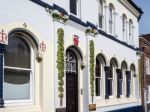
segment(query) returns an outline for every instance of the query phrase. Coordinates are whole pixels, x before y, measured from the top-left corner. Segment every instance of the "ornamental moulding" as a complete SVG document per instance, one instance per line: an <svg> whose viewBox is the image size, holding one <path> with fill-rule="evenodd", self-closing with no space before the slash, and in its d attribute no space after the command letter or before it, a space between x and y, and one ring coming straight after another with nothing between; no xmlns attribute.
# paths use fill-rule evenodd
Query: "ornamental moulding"
<svg viewBox="0 0 150 112"><path fill-rule="evenodd" d="M53 18L53 20L55 20L61 22L66 23L67 20L69 20L69 16L62 13L57 10L53 10L51 14Z"/></svg>
<svg viewBox="0 0 150 112"><path fill-rule="evenodd" d="M87 34L85 35L90 35L94 37L98 35L98 33L97 29L90 27L88 27L85 32Z"/></svg>

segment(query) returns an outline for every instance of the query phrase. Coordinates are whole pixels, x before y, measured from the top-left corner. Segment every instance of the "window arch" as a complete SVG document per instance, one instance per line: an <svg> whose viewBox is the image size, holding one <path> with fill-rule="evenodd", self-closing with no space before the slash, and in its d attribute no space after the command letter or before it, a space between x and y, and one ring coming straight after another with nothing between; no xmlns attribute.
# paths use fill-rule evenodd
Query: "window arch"
<svg viewBox="0 0 150 112"><path fill-rule="evenodd" d="M120 88L122 88L121 93L121 95L126 96L126 88L125 90L126 86L126 82L125 84L126 80L126 77L127 65L125 61L124 60L121 64L122 74L121 85L119 85ZM121 86L122 87L120 87L120 86ZM123 93L124 93L124 94L123 95Z"/></svg>
<svg viewBox="0 0 150 112"><path fill-rule="evenodd" d="M100 54L98 56L97 54L96 61L95 74L95 92L96 96L102 96L102 88L103 84L102 79L104 72L104 67L106 64L105 58Z"/></svg>
<svg viewBox="0 0 150 112"><path fill-rule="evenodd" d="M133 45L133 22L130 18L129 23L129 44L132 45Z"/></svg>
<svg viewBox="0 0 150 112"><path fill-rule="evenodd" d="M123 41L126 41L127 43L127 36L126 38L127 34L126 36L127 28L126 30L127 23L126 25L127 17L124 13L122 16L122 27L123 37Z"/></svg>
<svg viewBox="0 0 150 112"><path fill-rule="evenodd" d="M109 33L112 34L113 32L114 18L113 20L114 16L114 11L115 9L113 4L111 2L109 5Z"/></svg>
<svg viewBox="0 0 150 112"><path fill-rule="evenodd" d="M33 70L34 62L34 50L29 40L31 37L28 35L22 32L16 32L18 31L11 33L9 36L8 45L6 46L6 50L4 54L4 99L6 103L12 101L16 103L23 102L29 102L33 101L33 90L34 68Z"/></svg>

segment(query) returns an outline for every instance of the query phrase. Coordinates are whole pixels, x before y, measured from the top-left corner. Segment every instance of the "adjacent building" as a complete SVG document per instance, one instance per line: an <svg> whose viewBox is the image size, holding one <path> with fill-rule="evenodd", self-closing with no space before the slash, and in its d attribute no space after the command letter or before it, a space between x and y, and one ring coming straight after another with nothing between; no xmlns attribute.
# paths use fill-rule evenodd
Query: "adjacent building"
<svg viewBox="0 0 150 112"><path fill-rule="evenodd" d="M150 110L150 34L144 34L146 35L141 35L140 42L140 47L142 51L141 60L141 70L142 78L141 76L142 82L141 88L142 86L141 91L142 89L141 93L142 97L141 96L142 100L143 110L144 111L146 112Z"/></svg>
<svg viewBox="0 0 150 112"><path fill-rule="evenodd" d="M110 111L119 112L125 111L129 112L136 111L140 111L141 107L141 102L139 92L138 63L138 57L136 53L139 47L139 20L143 12L132 0L52 0L1 0L0 3L0 54L0 107L1 105L0 112L87 112L92 111L99 112Z"/></svg>

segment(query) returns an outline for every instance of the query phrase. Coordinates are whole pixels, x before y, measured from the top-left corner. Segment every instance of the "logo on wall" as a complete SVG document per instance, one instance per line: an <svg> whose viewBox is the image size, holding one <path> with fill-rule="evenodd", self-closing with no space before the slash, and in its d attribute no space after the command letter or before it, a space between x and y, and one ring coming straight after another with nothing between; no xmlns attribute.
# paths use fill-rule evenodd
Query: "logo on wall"
<svg viewBox="0 0 150 112"><path fill-rule="evenodd" d="M46 46L43 40L40 44L40 50L41 52L45 52L46 50Z"/></svg>
<svg viewBox="0 0 150 112"><path fill-rule="evenodd" d="M79 43L79 37L77 35L73 35L73 41L74 45L78 45Z"/></svg>
<svg viewBox="0 0 150 112"><path fill-rule="evenodd" d="M8 44L8 39L7 35L2 28L2 31L0 33L0 43L3 44Z"/></svg>

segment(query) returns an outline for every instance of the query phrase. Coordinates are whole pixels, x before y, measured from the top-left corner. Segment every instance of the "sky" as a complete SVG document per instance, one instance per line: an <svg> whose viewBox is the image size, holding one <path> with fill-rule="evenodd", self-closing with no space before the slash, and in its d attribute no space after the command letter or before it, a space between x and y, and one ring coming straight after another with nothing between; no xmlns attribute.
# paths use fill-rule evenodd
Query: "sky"
<svg viewBox="0 0 150 112"><path fill-rule="evenodd" d="M150 0L133 0L142 10L144 13L141 18L140 21L139 28L140 36L142 34L146 34L150 33Z"/></svg>

